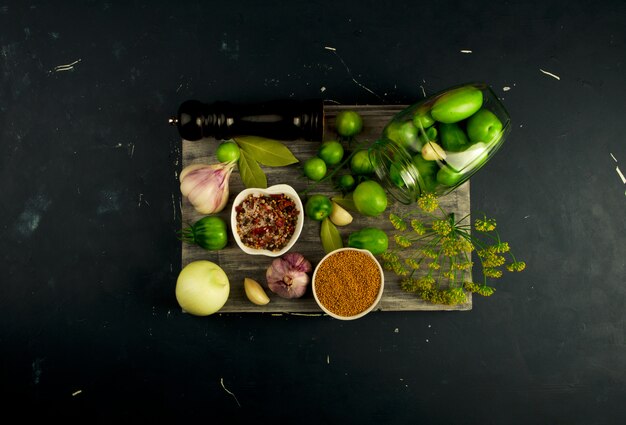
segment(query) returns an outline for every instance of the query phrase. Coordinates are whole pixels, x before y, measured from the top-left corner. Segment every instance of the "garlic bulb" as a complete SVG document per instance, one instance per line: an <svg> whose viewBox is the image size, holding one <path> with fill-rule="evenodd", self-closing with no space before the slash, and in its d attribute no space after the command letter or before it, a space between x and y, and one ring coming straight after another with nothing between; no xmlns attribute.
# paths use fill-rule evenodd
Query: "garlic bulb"
<svg viewBox="0 0 626 425"><path fill-rule="evenodd" d="M267 270L266 275L268 285L271 291L284 298L300 298L305 292L310 279L307 273L312 270L312 265L302 254L296 253L289 253L275 259Z"/></svg>
<svg viewBox="0 0 626 425"><path fill-rule="evenodd" d="M195 164L187 166L181 171L180 178L180 189L183 196L186 196L189 201L200 214L210 214L219 212L224 209L227 203L229 194L229 179L236 162L229 163L220 163L211 165L203 164Z"/></svg>

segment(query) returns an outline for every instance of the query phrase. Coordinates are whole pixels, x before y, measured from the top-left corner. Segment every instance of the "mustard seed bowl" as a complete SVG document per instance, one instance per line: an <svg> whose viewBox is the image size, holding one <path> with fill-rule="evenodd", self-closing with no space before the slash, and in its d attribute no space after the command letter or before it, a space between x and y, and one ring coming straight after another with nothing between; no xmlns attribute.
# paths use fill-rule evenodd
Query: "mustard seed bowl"
<svg viewBox="0 0 626 425"><path fill-rule="evenodd" d="M331 317L341 320L352 320L360 318L372 311L380 302L384 288L384 274L381 265L372 253L366 250L353 248L342 248L331 252L322 258L315 269L312 278L312 289L315 300L320 308Z"/></svg>

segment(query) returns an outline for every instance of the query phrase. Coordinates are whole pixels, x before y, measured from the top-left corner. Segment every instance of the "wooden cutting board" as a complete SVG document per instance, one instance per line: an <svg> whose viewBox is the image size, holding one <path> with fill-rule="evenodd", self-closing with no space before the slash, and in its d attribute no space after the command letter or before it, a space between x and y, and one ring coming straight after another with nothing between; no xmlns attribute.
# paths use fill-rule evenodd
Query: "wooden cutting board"
<svg viewBox="0 0 626 425"><path fill-rule="evenodd" d="M252 278L265 286L265 273L272 261L271 257L249 255L243 252L229 233L229 244L221 251L207 251L197 246L182 243L182 267L194 260L208 260L218 263L228 275L231 287L229 299L219 313L256 313L324 315L316 304L309 286L305 295L298 299L284 299L266 290L271 300L266 306L253 305L246 297L243 286L244 277ZM454 306L439 305L422 301L413 294L400 290L399 278L391 272L385 271L385 291L377 309L383 311L472 310L471 293L466 303ZM401 105L370 105L366 106L344 105L326 105L325 110L327 128L333 128L335 118L338 112L345 109L357 110L364 119L364 129L358 140L375 142L391 118L407 106ZM306 219L299 239L290 252L301 252L315 267L324 255L319 234L321 223ZM354 220L350 225L339 228L345 244L350 233L364 227L375 226L391 232L393 229L388 219L388 212L403 212L418 207L404 205L396 201L390 195L388 211L379 218L366 217L354 212ZM214 153L220 141L208 138L198 141L182 140L182 153L183 167L193 163L217 163ZM285 167L262 167L267 176L268 186L283 183L291 184L298 193L313 184L302 175L300 163ZM448 211L456 213L458 218L470 213L470 191L468 182L440 200L440 204ZM315 155L319 146L319 142L296 140L283 142L301 162ZM226 221L230 230L230 213L233 199L244 187L236 168L230 177L230 196L228 205L218 215ZM182 203L182 226L202 218L184 197ZM317 186L310 194L320 193L332 196L338 194L329 183ZM326 139L335 137L333 132L327 131ZM390 237L390 246L394 243Z"/></svg>

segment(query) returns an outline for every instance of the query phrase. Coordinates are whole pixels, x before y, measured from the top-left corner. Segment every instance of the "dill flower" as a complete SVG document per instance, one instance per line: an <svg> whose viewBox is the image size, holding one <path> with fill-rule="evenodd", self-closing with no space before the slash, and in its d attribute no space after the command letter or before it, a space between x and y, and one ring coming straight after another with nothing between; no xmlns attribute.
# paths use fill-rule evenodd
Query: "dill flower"
<svg viewBox="0 0 626 425"><path fill-rule="evenodd" d="M425 301L438 304L452 305L467 302L467 292L489 297L495 292L495 288L487 285L487 280L501 278L504 269L510 272L525 270L526 264L522 261L518 261L513 254L508 242L501 241L496 225L495 219L484 216L471 222L467 216L455 220L455 214L446 212L439 205L438 200L434 194L423 194L417 201L419 209L402 215L391 213L389 219L394 229L395 248L382 254L384 270L391 271L401 278L400 285L402 290L413 293ZM483 276L483 284L472 282L472 252L476 252L476 257ZM438 208L443 215L432 214Z"/></svg>
<svg viewBox="0 0 626 425"><path fill-rule="evenodd" d="M496 289L492 287L484 285L481 285L476 292L477 293L482 296L486 296L486 297L490 296L494 293Z"/></svg>
<svg viewBox="0 0 626 425"><path fill-rule="evenodd" d="M406 230L407 226L407 224L402 218L397 215L393 213L389 214L389 219L391 223L396 230L402 231Z"/></svg>
<svg viewBox="0 0 626 425"><path fill-rule="evenodd" d="M406 237L402 235L397 234L393 236L397 245L403 248L407 248L411 246L412 242Z"/></svg>
<svg viewBox="0 0 626 425"><path fill-rule="evenodd" d="M412 258L408 258L404 260L406 261L405 262L411 269L416 270L420 268L420 265L418 261Z"/></svg>
<svg viewBox="0 0 626 425"><path fill-rule="evenodd" d="M430 193L422 193L417 201L418 206L425 212L429 212L429 213L434 211L438 208L439 204L438 199L434 194Z"/></svg>
<svg viewBox="0 0 626 425"><path fill-rule="evenodd" d="M524 270L526 266L525 262L521 261L516 261L506 266L507 270L513 272L520 272Z"/></svg>
<svg viewBox="0 0 626 425"><path fill-rule="evenodd" d="M476 219L474 225L475 229L481 232L489 232L495 230L496 226L496 222L495 219L489 219L485 218L483 219Z"/></svg>
<svg viewBox="0 0 626 425"><path fill-rule="evenodd" d="M488 267L484 267L483 270L483 274L487 277L496 278L500 278L502 275L502 271L498 269Z"/></svg>
<svg viewBox="0 0 626 425"><path fill-rule="evenodd" d="M448 235L452 230L452 226L449 221L450 220L443 219L441 220L434 220L432 224L432 229L438 234L444 236Z"/></svg>
<svg viewBox="0 0 626 425"><path fill-rule="evenodd" d="M432 249L427 248L421 250L421 254L425 257L432 259L436 259L438 257L438 253Z"/></svg>
<svg viewBox="0 0 626 425"><path fill-rule="evenodd" d="M426 232L426 228L422 222L416 219L412 219L414 220L411 220L411 227L413 228L414 232L418 234L419 235L424 235Z"/></svg>

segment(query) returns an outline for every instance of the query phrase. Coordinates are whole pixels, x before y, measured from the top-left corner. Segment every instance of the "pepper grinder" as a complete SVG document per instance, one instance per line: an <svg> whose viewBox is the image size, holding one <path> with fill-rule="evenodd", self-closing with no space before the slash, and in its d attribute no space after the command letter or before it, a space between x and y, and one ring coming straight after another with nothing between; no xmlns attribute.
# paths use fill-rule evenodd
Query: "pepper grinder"
<svg viewBox="0 0 626 425"><path fill-rule="evenodd" d="M322 141L324 130L324 115L323 100L319 99L301 100L274 100L261 103L239 104L221 101L208 104L195 100L187 100L180 105L176 116L169 118L170 125L177 126L180 136L185 140L196 141L206 137L213 137L220 140L229 139L239 135L251 135L282 140L290 140L303 139L311 141Z"/></svg>

